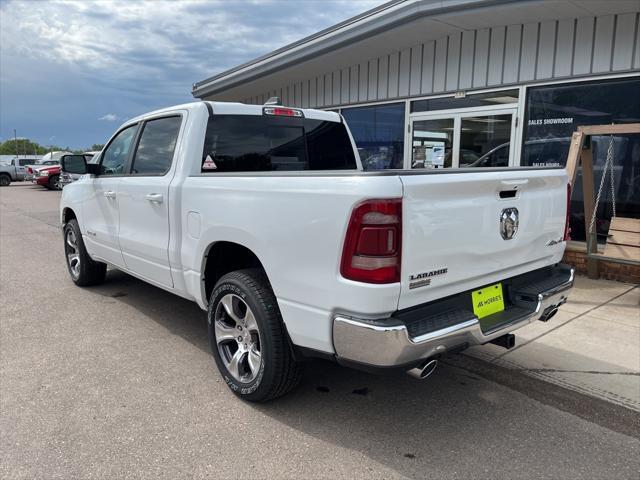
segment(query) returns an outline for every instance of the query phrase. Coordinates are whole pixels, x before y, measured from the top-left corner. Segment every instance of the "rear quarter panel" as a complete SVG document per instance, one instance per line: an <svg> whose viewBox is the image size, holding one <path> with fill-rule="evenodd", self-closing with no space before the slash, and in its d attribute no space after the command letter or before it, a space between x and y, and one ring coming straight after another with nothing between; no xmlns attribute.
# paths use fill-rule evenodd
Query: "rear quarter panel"
<svg viewBox="0 0 640 480"><path fill-rule="evenodd" d="M209 246L218 241L236 242L252 250L262 262L271 283L291 338L296 344L329 352L333 351L331 336L331 322L334 311L357 313L361 316L382 316L396 310L400 285L368 285L342 279L339 270L344 236L353 206L366 198L399 198L403 193L398 176L327 175L297 174L292 175L268 175L226 176L222 174L191 176L185 180L182 199L182 263L193 271L192 278L200 278L203 258ZM200 228L192 228L197 222Z"/></svg>

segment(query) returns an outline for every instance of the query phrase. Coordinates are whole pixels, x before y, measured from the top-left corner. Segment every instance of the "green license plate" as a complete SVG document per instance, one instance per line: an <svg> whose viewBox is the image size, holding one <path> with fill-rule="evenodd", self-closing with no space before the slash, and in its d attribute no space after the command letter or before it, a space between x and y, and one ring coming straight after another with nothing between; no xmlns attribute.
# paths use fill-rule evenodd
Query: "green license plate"
<svg viewBox="0 0 640 480"><path fill-rule="evenodd" d="M503 292L501 283L497 283L472 292L472 300L474 313L479 319L504 310L504 305Z"/></svg>

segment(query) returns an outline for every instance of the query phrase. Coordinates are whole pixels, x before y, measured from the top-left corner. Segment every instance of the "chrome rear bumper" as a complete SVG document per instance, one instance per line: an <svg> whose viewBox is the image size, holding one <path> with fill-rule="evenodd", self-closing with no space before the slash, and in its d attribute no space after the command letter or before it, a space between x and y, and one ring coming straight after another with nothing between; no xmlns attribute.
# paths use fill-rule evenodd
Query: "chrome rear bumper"
<svg viewBox="0 0 640 480"><path fill-rule="evenodd" d="M460 321L450 326L412 337L407 326L393 317L382 320L368 320L339 315L333 319L333 342L337 358L366 365L381 367L405 366L461 347L484 344L496 338L511 332L538 319L546 320L552 316L560 305L565 303L574 281L574 269L567 265L554 266L553 280L550 285L546 285L548 279L514 287L511 297L513 307L522 313L510 323L484 333L480 321L473 313L468 312L467 318L461 316Z"/></svg>

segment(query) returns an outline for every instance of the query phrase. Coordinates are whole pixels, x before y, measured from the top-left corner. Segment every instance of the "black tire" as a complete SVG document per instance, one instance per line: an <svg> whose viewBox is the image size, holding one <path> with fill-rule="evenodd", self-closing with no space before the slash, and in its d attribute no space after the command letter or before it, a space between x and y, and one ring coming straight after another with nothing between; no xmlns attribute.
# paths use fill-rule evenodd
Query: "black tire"
<svg viewBox="0 0 640 480"><path fill-rule="evenodd" d="M2 173L4 174L0 174L0 186L9 186L11 182L11 177L7 174L6 174Z"/></svg>
<svg viewBox="0 0 640 480"><path fill-rule="evenodd" d="M65 257L66 262L69 273L74 283L79 286L87 286L96 285L104 282L106 275L107 265L101 262L94 261L88 254L84 245L78 222L74 218L64 225L63 233ZM73 255L77 255L78 265L72 262ZM69 241L72 236L74 240L75 250Z"/></svg>
<svg viewBox="0 0 640 480"><path fill-rule="evenodd" d="M304 365L295 361L292 350L275 297L264 272L259 269L244 269L226 274L216 283L210 298L208 316L210 345L218 368L229 388L239 397L250 402L265 402L286 394L297 386L301 379ZM258 342L251 343L249 349L254 348L259 341L260 361L258 371L252 380L241 381L232 375L220 356L225 354L225 345L233 346L235 339L229 340L222 347L218 345L214 323L227 313L220 301L224 298L235 298L241 306L243 301L246 307L253 313L259 334ZM250 376L251 370L248 351L246 351L245 364ZM245 332L249 332L249 328L245 325ZM242 342L237 341L239 350ZM233 329L233 325L224 327Z"/></svg>
<svg viewBox="0 0 640 480"><path fill-rule="evenodd" d="M61 189L59 185L59 175L52 175L48 180L47 187L48 189L55 190L59 190Z"/></svg>

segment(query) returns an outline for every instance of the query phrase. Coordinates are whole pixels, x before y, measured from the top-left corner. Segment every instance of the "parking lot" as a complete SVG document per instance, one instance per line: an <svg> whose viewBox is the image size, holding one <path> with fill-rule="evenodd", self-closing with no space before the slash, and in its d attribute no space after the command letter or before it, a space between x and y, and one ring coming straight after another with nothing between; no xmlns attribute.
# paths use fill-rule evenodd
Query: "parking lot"
<svg viewBox="0 0 640 480"><path fill-rule="evenodd" d="M206 337L206 314L193 304L119 272L110 271L105 285L84 289L73 286L65 268L57 209L60 193L20 183L0 190L0 380L1 478L544 478L636 478L640 467L640 424L637 410L569 388L469 354L450 358L427 381L419 382L404 375L376 376L339 367L321 360L309 364L301 387L288 396L264 405L244 404L228 390L215 368ZM630 398L640 381L639 373L625 372Z"/></svg>

